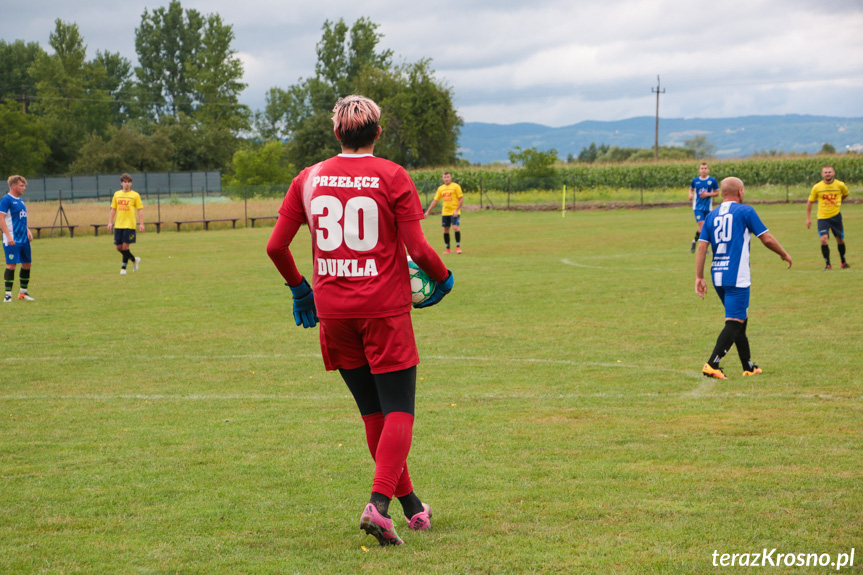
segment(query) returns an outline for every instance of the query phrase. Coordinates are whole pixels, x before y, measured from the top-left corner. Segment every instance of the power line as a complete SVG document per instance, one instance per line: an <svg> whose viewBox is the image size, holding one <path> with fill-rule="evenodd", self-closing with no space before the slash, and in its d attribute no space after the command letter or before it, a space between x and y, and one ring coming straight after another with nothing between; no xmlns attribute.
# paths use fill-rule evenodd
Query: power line
<svg viewBox="0 0 863 575"><path fill-rule="evenodd" d="M17 94L20 88L22 96L15 97L19 102L22 98L25 104L39 100L52 101L94 102L98 103L150 105L161 105L170 100L169 95L156 92L149 92L137 91L150 99L139 98L137 99L119 99L113 98L111 92L105 92L107 99L91 97L74 97L27 95L28 90L35 92L36 86L31 84L6 84L0 83L0 91L14 92ZM208 105L227 107L236 106L246 106L238 102L237 104L225 103L212 103ZM193 97L188 99L189 104L199 103L201 101Z"/></svg>
<svg viewBox="0 0 863 575"><path fill-rule="evenodd" d="M38 101L58 101L81 102L90 102L108 104L134 104L147 106L150 105L166 105L167 99L162 101L158 100L120 100L109 98L104 99L96 98L83 98L51 96L26 96L26 86L23 93L24 103ZM187 103L194 105L196 104L201 105L225 107L249 107L241 103L226 103L222 102L208 103L193 99Z"/></svg>

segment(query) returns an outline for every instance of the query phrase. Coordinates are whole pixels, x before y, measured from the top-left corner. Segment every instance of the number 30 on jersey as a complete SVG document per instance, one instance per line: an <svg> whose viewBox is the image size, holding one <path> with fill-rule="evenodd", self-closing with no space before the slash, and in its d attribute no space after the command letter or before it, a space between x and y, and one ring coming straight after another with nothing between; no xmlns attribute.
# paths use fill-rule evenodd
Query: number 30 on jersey
<svg viewBox="0 0 863 575"><path fill-rule="evenodd" d="M316 245L322 251L332 251L337 249L344 243L349 249L359 252L369 251L377 245L379 232L379 214L377 205L373 199L365 196L357 196L350 199L343 205L336 196L322 195L311 199L311 215L318 216L316 232ZM343 226L339 222L343 219Z"/></svg>

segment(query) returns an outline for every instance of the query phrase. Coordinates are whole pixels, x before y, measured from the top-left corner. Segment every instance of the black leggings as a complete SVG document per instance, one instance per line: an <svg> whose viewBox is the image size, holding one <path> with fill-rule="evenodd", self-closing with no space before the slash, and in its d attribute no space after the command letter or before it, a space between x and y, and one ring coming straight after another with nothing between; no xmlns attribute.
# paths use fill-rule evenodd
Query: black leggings
<svg viewBox="0 0 863 575"><path fill-rule="evenodd" d="M338 369L353 396L362 416L380 412L386 415L392 412L402 412L414 415L416 384L416 366L402 370L379 374L372 374L368 364L354 369Z"/></svg>

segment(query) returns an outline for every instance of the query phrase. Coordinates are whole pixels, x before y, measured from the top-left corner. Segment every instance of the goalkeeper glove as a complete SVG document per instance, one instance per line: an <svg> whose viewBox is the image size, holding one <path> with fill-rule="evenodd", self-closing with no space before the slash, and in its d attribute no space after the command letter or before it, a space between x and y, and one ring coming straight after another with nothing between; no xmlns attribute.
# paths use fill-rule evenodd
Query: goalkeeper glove
<svg viewBox="0 0 863 575"><path fill-rule="evenodd" d="M445 281L437 283L431 296L425 301L414 306L416 309L425 308L434 305L441 301L445 295L446 295L452 290L454 283L454 278L452 272L448 270L448 276Z"/></svg>
<svg viewBox="0 0 863 575"><path fill-rule="evenodd" d="M301 283L296 286L289 286L293 296L293 314L297 326L302 326L306 328L316 327L317 319L313 291L304 276Z"/></svg>

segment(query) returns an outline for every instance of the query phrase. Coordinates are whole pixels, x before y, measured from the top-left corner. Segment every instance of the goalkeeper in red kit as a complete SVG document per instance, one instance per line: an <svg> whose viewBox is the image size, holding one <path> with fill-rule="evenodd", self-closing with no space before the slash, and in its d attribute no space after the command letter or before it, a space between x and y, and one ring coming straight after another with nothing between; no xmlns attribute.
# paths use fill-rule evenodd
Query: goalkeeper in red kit
<svg viewBox="0 0 863 575"><path fill-rule="evenodd" d="M407 253L437 284L431 298L416 307L435 305L453 288L453 276L423 236L420 223L424 216L417 190L403 167L373 155L374 144L381 132L379 107L368 97L353 95L338 100L333 111L334 135L341 142L342 153L303 170L293 181L279 210L279 217L266 250L293 293L294 322L308 329L320 324L319 338L325 369L339 371L353 396L363 418L368 446L376 465L371 496L361 516L360 527L384 545L402 545L388 510L393 496L399 499L410 529L422 530L430 528L431 509L414 492L406 462L412 439L418 357L410 315L411 301ZM307 224L312 237L313 279L311 287L297 269L289 247L301 225Z"/></svg>

